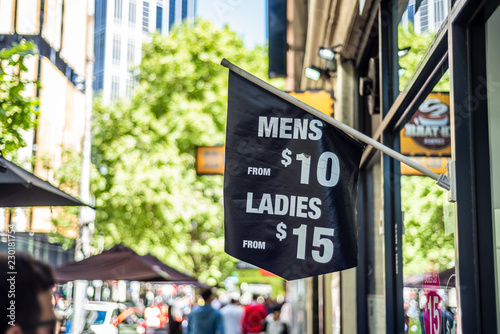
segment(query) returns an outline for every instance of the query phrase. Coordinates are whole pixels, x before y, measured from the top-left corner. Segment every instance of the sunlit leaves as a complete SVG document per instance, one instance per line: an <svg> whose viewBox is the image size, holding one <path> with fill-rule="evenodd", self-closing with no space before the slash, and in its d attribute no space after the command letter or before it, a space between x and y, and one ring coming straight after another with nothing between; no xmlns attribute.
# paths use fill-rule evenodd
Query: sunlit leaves
<svg viewBox="0 0 500 334"><path fill-rule="evenodd" d="M399 87L402 92L416 70L423 58L425 53L429 48L433 40L435 33L429 31L419 34L414 31L413 26L411 26L407 29L403 29L401 25L398 28L398 39L399 49L410 48L407 54L399 58L399 64L401 69L399 81ZM442 77L434 89L434 91L441 92L449 92L449 74L447 70L445 73L442 73Z"/></svg>
<svg viewBox="0 0 500 334"><path fill-rule="evenodd" d="M24 63L26 59L36 53L36 48L33 42L22 41L21 43L15 43L8 49L4 49L0 50L0 149L5 153L13 152L19 148L24 147L26 144L23 138L23 131L31 129L35 126L37 113L36 106L38 106L38 98L31 96L24 91L31 84L38 85L38 82L28 79L26 73L28 70Z"/></svg>
<svg viewBox="0 0 500 334"><path fill-rule="evenodd" d="M443 208L444 190L436 185L434 180L430 178L421 176L402 176L401 185L402 209L405 214L405 227L403 237L403 260L405 276L416 274L421 274L425 269L429 261L435 261L438 270L442 270L450 268L454 263L454 241L453 234L445 234Z"/></svg>

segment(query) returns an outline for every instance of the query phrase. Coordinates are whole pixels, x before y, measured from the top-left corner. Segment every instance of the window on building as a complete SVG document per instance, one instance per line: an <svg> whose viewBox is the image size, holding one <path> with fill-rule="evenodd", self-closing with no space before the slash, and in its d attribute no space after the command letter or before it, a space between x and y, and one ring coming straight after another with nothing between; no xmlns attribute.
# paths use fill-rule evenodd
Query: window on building
<svg viewBox="0 0 500 334"><path fill-rule="evenodd" d="M115 0L114 3L114 20L116 24L121 24L122 20L122 12L123 0Z"/></svg>
<svg viewBox="0 0 500 334"><path fill-rule="evenodd" d="M97 93L102 90L103 86L103 73L102 71L98 73L97 72L95 76L96 78L94 82L93 87L94 93Z"/></svg>
<svg viewBox="0 0 500 334"><path fill-rule="evenodd" d="M112 55L113 65L120 65L120 60L121 54L120 56L121 46L121 36L116 34L113 37L113 53Z"/></svg>
<svg viewBox="0 0 500 334"><path fill-rule="evenodd" d="M96 71L100 71L103 70L104 66L104 61L105 39L105 32L103 31L99 31L101 32L97 33L94 41L95 57L95 62L94 67Z"/></svg>
<svg viewBox="0 0 500 334"><path fill-rule="evenodd" d="M156 17L156 31L161 34L162 32L162 23L163 9L161 6L157 6Z"/></svg>
<svg viewBox="0 0 500 334"><path fill-rule="evenodd" d="M129 76L131 77L127 78L126 89L126 94L127 98L131 98L132 96L135 85L135 80L133 76Z"/></svg>
<svg viewBox="0 0 500 334"><path fill-rule="evenodd" d="M131 39L128 40L127 53L127 63L129 67L135 63L135 41Z"/></svg>
<svg viewBox="0 0 500 334"><path fill-rule="evenodd" d="M144 32L149 32L149 2L145 1L143 3L143 12L142 31Z"/></svg>
<svg viewBox="0 0 500 334"><path fill-rule="evenodd" d="M411 23L412 27L414 24L415 6L415 4L410 3L407 10L408 14L408 22Z"/></svg>
<svg viewBox="0 0 500 334"><path fill-rule="evenodd" d="M96 31L104 28L106 24L106 17L107 13L106 8L106 2L104 1L98 1L96 2L95 13L95 23Z"/></svg>
<svg viewBox="0 0 500 334"><path fill-rule="evenodd" d="M175 22L176 1L177 0L170 0L169 5L169 32Z"/></svg>
<svg viewBox="0 0 500 334"><path fill-rule="evenodd" d="M442 23L444 21L445 17L444 5L443 0L436 0L435 4L434 2L435 19L436 23L436 27L439 27Z"/></svg>
<svg viewBox="0 0 500 334"><path fill-rule="evenodd" d="M188 8L188 1L186 0L182 0L182 5L181 16L182 20L186 19L187 18Z"/></svg>
<svg viewBox="0 0 500 334"><path fill-rule="evenodd" d="M137 12L136 0L129 0L129 27L135 27L136 23L136 10Z"/></svg>
<svg viewBox="0 0 500 334"><path fill-rule="evenodd" d="M111 101L115 101L118 100L119 96L119 76L114 75L112 76L111 85Z"/></svg>
<svg viewBox="0 0 500 334"><path fill-rule="evenodd" d="M427 31L429 28L428 1L426 0L424 1L423 1L419 10L420 16L420 33Z"/></svg>

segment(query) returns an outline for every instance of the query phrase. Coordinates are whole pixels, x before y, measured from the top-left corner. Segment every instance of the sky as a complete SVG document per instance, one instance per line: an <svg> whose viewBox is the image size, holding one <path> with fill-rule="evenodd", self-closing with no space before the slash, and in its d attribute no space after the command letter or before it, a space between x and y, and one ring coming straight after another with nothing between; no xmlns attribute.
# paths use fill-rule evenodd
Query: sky
<svg viewBox="0 0 500 334"><path fill-rule="evenodd" d="M267 0L197 0L198 8L197 12L198 16L211 21L217 27L221 28L226 24L234 31L242 37L247 47L252 48L256 45L262 45L266 43L267 39L267 34L266 30L267 22L266 12Z"/></svg>

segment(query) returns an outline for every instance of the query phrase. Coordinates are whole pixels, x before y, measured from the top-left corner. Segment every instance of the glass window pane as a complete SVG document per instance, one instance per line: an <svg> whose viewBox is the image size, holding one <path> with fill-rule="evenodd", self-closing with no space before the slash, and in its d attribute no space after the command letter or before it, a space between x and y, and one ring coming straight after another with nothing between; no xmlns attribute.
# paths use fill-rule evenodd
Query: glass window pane
<svg viewBox="0 0 500 334"><path fill-rule="evenodd" d="M149 2L145 1L143 3L143 12L142 31L144 32L148 32L149 30Z"/></svg>
<svg viewBox="0 0 500 334"><path fill-rule="evenodd" d="M114 22L117 24L121 24L122 18L122 4L123 6L122 0L115 0L114 5Z"/></svg>
<svg viewBox="0 0 500 334"><path fill-rule="evenodd" d="M500 305L500 286L499 282L500 276L500 170L498 167L500 163L500 132L497 130L500 125L500 115L499 111L500 103L500 97L497 92L500 85L500 67L497 62L500 56L500 46L498 39L500 28L500 9L497 9L488 20L486 26L486 55L487 77L486 81L488 96L488 116L489 132L490 160L492 201L493 229L495 232L493 236L495 247L496 273L497 309ZM500 331L500 317L497 321Z"/></svg>
<svg viewBox="0 0 500 334"><path fill-rule="evenodd" d="M12 0L0 0L0 34L13 34L14 11L14 1Z"/></svg>
<svg viewBox="0 0 500 334"><path fill-rule="evenodd" d="M367 315L368 313L367 325L370 333L387 333L386 326L386 311L385 306L388 301L386 300L385 287L386 282L385 278L384 263L384 229L382 224L378 224L383 220L383 202L381 196L379 195L382 188L382 179L376 176L382 175L382 168L380 162L368 167L366 171L368 175L366 188L368 192L366 198L364 205L364 209L373 213L373 222L368 220L366 235L366 249L370 250L366 255L367 268L366 289L367 295L366 294Z"/></svg>
<svg viewBox="0 0 500 334"><path fill-rule="evenodd" d="M405 7L400 8L401 17L398 29L399 63L400 67L399 74L399 87L402 91L406 84L413 74L432 41L436 33L441 27L447 16L447 0L410 0Z"/></svg>
<svg viewBox="0 0 500 334"><path fill-rule="evenodd" d="M39 1L35 0L17 0L17 24L16 31L18 34L31 35L35 35L39 33L39 17L40 13L39 8Z"/></svg>
<svg viewBox="0 0 500 334"><path fill-rule="evenodd" d="M431 327L442 329L436 333L456 333L455 315L457 310L457 303L455 283L455 256L454 233L455 220L453 204L448 202L448 191L438 186L434 180L402 164L401 169L401 199L404 216L403 247L403 259L405 326L408 333L420 333L429 332ZM401 131L401 152L415 161L438 174L446 173L446 165L451 155L450 124L449 91L449 76L445 75L428 96L418 107L413 116Z"/></svg>
<svg viewBox="0 0 500 334"><path fill-rule="evenodd" d="M134 0L130 0L129 5L129 27L134 28L136 24L136 1Z"/></svg>

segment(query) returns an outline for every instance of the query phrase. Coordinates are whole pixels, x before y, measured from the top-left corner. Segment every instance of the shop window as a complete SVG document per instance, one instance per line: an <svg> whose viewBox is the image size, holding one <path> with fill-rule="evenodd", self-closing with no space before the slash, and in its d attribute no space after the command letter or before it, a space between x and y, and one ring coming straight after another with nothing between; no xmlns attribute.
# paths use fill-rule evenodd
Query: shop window
<svg viewBox="0 0 500 334"><path fill-rule="evenodd" d="M401 169L401 204L404 215L403 246L403 269L404 289L403 293L405 313L405 330L409 333L424 333L426 328L442 328L441 333L456 333L455 315L457 311L455 263L454 226L453 206L448 201L448 191L438 186L434 180L402 164ZM443 76L432 92L414 111L413 115L401 131L401 152L418 163L439 174L446 173L446 165L451 155L449 81L447 76Z"/></svg>
<svg viewBox="0 0 500 334"><path fill-rule="evenodd" d="M494 233L493 238L495 247L496 286L497 296L496 294L497 310L500 306L500 210L500 170L498 167L500 164L500 134L497 129L500 127L500 113L498 112L500 105L500 97L497 92L500 86L500 67L497 62L500 56L500 46L498 43L498 33L500 30L500 9L497 9L493 15L488 20L486 27L487 31L486 48L487 77L485 82L487 86L488 97L488 115L489 133L490 159L492 202L493 229ZM500 328L500 316L497 316L497 322Z"/></svg>
<svg viewBox="0 0 500 334"><path fill-rule="evenodd" d="M447 7L444 0L411 0L406 7L400 10L402 13L398 29L398 47L399 45L398 59L400 68L399 73L399 87L402 92L435 37L437 32L443 24L447 16Z"/></svg>

